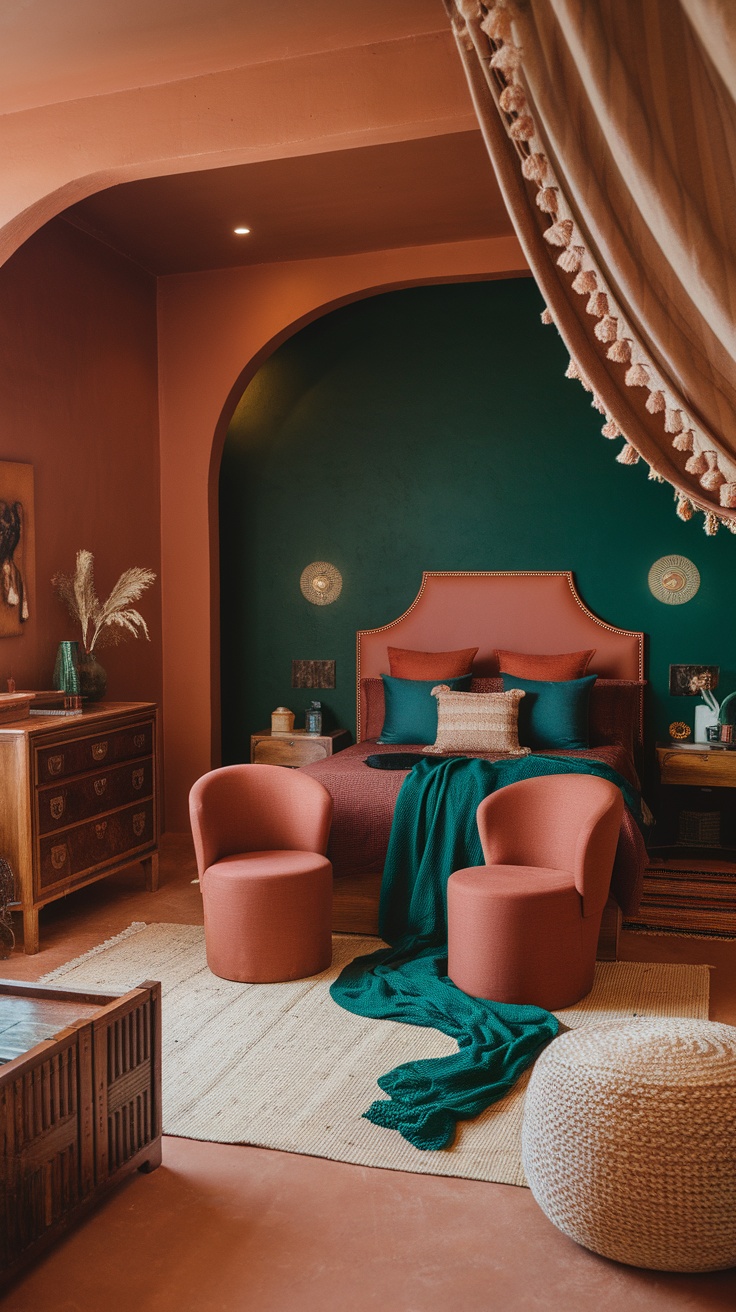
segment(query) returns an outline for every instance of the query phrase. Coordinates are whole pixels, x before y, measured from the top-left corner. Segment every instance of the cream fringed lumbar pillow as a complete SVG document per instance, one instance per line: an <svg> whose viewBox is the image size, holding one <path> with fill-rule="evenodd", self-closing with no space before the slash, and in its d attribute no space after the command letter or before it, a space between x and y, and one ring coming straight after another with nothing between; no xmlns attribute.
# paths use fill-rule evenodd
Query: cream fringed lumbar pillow
<svg viewBox="0 0 736 1312"><path fill-rule="evenodd" d="M451 691L445 683L432 688L432 695L436 697L438 708L438 730L434 745L423 748L425 753L441 755L460 753L488 752L496 755L521 756L529 754L530 748L520 746L518 738L518 707L524 692L518 689L494 693L467 693Z"/></svg>

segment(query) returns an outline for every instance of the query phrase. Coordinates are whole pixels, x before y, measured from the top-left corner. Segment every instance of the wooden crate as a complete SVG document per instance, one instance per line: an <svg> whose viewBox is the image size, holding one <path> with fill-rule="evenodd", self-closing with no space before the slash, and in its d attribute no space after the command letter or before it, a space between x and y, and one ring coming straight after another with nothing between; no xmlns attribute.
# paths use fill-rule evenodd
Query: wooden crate
<svg viewBox="0 0 736 1312"><path fill-rule="evenodd" d="M0 1284L5 1285L48 1245L91 1209L111 1186L134 1170L152 1171L161 1162L161 1069L160 984L148 981L119 997L0 980L0 1137L3 1145L0 1171Z"/></svg>

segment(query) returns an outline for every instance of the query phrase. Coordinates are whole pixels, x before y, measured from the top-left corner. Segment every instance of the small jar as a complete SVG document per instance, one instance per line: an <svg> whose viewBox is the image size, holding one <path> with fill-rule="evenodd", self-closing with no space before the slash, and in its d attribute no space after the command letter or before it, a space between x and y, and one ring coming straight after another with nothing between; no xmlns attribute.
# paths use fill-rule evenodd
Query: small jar
<svg viewBox="0 0 736 1312"><path fill-rule="evenodd" d="M280 706L271 714L271 730L272 734L290 734L293 730L295 717L293 712L286 707Z"/></svg>
<svg viewBox="0 0 736 1312"><path fill-rule="evenodd" d="M305 731L309 734L321 735L322 731L322 710L320 701L313 701L310 708L305 712Z"/></svg>

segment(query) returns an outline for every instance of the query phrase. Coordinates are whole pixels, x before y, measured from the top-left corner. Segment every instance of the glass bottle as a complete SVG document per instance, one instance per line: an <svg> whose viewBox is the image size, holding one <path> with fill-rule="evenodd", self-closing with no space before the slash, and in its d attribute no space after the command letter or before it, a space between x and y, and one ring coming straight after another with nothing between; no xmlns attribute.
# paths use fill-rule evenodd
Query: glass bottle
<svg viewBox="0 0 736 1312"><path fill-rule="evenodd" d="M305 729L308 734L322 735L322 713L321 702L317 701L312 701L311 706L305 713Z"/></svg>

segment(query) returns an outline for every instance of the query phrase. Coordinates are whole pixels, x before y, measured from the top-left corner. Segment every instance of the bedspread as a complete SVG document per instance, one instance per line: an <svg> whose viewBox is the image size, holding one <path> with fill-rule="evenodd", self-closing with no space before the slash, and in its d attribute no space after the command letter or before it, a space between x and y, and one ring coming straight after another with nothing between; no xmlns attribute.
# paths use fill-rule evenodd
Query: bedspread
<svg viewBox="0 0 736 1312"><path fill-rule="evenodd" d="M379 745L373 740L365 740L324 760L301 768L323 783L333 797L334 811L328 855L336 878L383 872L384 864L397 796L407 771L376 770L365 765L365 757L377 753L421 752L422 748L409 745ZM632 915L640 902L646 855L643 837L629 810L625 807L611 888L612 893L625 915ZM571 752L545 752L545 755L594 759L601 760L626 777L637 788L638 780L633 760L621 746L607 745Z"/></svg>

